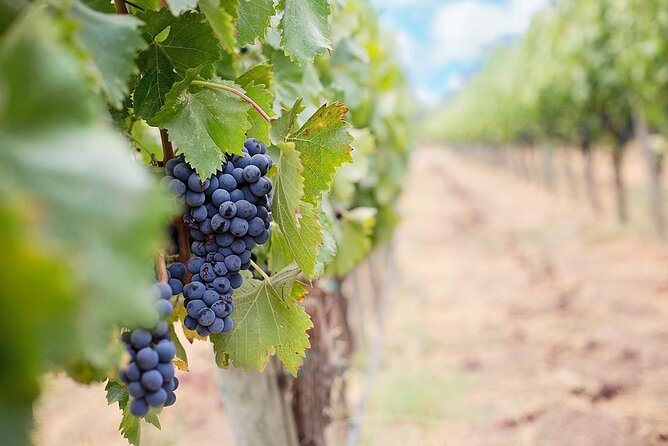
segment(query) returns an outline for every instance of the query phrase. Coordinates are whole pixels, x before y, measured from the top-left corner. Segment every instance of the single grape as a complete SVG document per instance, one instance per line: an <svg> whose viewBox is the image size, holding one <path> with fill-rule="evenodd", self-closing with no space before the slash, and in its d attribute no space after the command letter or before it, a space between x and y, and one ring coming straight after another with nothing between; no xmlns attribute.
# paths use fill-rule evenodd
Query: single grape
<svg viewBox="0 0 668 446"><path fill-rule="evenodd" d="M145 389L151 391L155 391L161 387L163 383L163 378L159 371L152 369L144 372L141 378L141 383Z"/></svg>
<svg viewBox="0 0 668 446"><path fill-rule="evenodd" d="M200 177L196 172L190 175L187 181L188 188L195 192L204 192L208 188L210 184L209 180L202 181Z"/></svg>
<svg viewBox="0 0 668 446"><path fill-rule="evenodd" d="M185 276L186 272L186 268L184 264L180 262L176 262L169 265L168 270L172 276L172 278L182 281Z"/></svg>
<svg viewBox="0 0 668 446"><path fill-rule="evenodd" d="M205 238L203 233L197 229L193 228L191 228L189 232L190 236L190 238L194 240L195 241L204 241L204 237Z"/></svg>
<svg viewBox="0 0 668 446"><path fill-rule="evenodd" d="M224 323L224 327L222 331L224 333L228 333L232 331L233 327L234 324L232 318L229 316L227 316L223 319Z"/></svg>
<svg viewBox="0 0 668 446"><path fill-rule="evenodd" d="M228 232L230 225L230 220L226 218L219 214L217 214L212 217L211 222L211 226L214 231L219 233ZM232 202L227 202L230 203Z"/></svg>
<svg viewBox="0 0 668 446"><path fill-rule="evenodd" d="M146 401L142 398L140 399L135 399L131 402L130 406L130 410L131 414L137 417L144 417L148 413L149 407Z"/></svg>
<svg viewBox="0 0 668 446"><path fill-rule="evenodd" d="M184 325L187 329L191 330L195 330L196 329L198 324L196 319L190 316L186 316L184 320Z"/></svg>
<svg viewBox="0 0 668 446"><path fill-rule="evenodd" d="M230 223L230 232L237 237L243 237L248 231L248 227L249 227L248 223L244 218L234 217Z"/></svg>
<svg viewBox="0 0 668 446"><path fill-rule="evenodd" d="M260 196L265 195L271 191L272 185L270 181L265 177L261 177L254 183L249 186L254 195Z"/></svg>
<svg viewBox="0 0 668 446"><path fill-rule="evenodd" d="M184 182L187 182L190 176L193 172L191 168L186 163L182 162L174 166L173 173L174 176Z"/></svg>
<svg viewBox="0 0 668 446"><path fill-rule="evenodd" d="M225 258L225 265L230 272L238 272L241 264L240 258L236 255L233 254Z"/></svg>
<svg viewBox="0 0 668 446"><path fill-rule="evenodd" d="M176 396L174 392L172 391L173 392L168 392L166 402L165 400L164 407L166 407L170 406L174 404L176 400Z"/></svg>
<svg viewBox="0 0 668 446"><path fill-rule="evenodd" d="M191 257L188 262L187 265L187 270L192 274L200 273L199 272L202 266L205 262L203 258L199 257Z"/></svg>
<svg viewBox="0 0 668 446"><path fill-rule="evenodd" d="M156 367L159 361L158 353L150 347L146 347L138 351L136 361L140 369L145 371L150 370Z"/></svg>
<svg viewBox="0 0 668 446"><path fill-rule="evenodd" d="M242 190L238 189L234 189L230 194L230 200L234 202L244 199L244 195Z"/></svg>
<svg viewBox="0 0 668 446"><path fill-rule="evenodd" d="M137 399L142 398L145 396L146 392L139 381L133 381L128 384L127 388L128 392L133 398Z"/></svg>
<svg viewBox="0 0 668 446"><path fill-rule="evenodd" d="M170 301L161 299L155 303L155 307L158 313L161 318L165 318L172 314L173 310L173 306L171 302Z"/></svg>
<svg viewBox="0 0 668 446"><path fill-rule="evenodd" d="M185 199L187 205L191 207L196 207L204 204L206 197L204 193L191 191L190 190L186 192Z"/></svg>
<svg viewBox="0 0 668 446"><path fill-rule="evenodd" d="M222 318L217 317L212 324L208 327L211 333L217 334L222 332L224 328L224 322Z"/></svg>
<svg viewBox="0 0 668 446"><path fill-rule="evenodd" d="M165 170L167 174L168 175L173 176L174 168L177 165L181 162L178 158L170 158L165 164Z"/></svg>
<svg viewBox="0 0 668 446"><path fill-rule="evenodd" d="M156 345L155 350L158 356L160 362L164 363L173 360L171 359L175 356L176 350L174 345L171 341L165 340L160 342Z"/></svg>
<svg viewBox="0 0 668 446"><path fill-rule="evenodd" d="M186 306L186 310L189 316L193 318L197 318L197 314L203 309L207 307L207 306L202 300L196 299L198 300L191 300Z"/></svg>
<svg viewBox="0 0 668 446"><path fill-rule="evenodd" d="M147 347L150 343L152 339L152 335L150 331L142 329L137 329L132 331L130 338L131 345L138 350Z"/></svg>
<svg viewBox="0 0 668 446"><path fill-rule="evenodd" d="M208 289L204 294L202 301L209 307L215 302L219 300L220 296L219 297L219 293L212 289Z"/></svg>
<svg viewBox="0 0 668 446"><path fill-rule="evenodd" d="M259 217L255 217L248 222L248 229L247 234L253 237L256 237L262 234L265 230L265 225L263 220Z"/></svg>
<svg viewBox="0 0 668 446"><path fill-rule="evenodd" d="M207 217L207 210L205 206L201 205L200 206L192 208L190 212L191 217L197 222L201 222L205 220Z"/></svg>
<svg viewBox="0 0 668 446"><path fill-rule="evenodd" d="M212 305L211 308L214 312L217 318L223 318L229 314L229 312L228 307L226 302L222 300L219 300Z"/></svg>
<svg viewBox="0 0 668 446"><path fill-rule="evenodd" d="M176 178L174 178L169 181L168 186L170 191L175 195L180 197L186 194L187 189L185 184L180 180Z"/></svg>
<svg viewBox="0 0 668 446"><path fill-rule="evenodd" d="M166 401L167 397L167 393L164 389L160 388L153 392L147 393L145 399L149 406L154 407L159 407L163 405Z"/></svg>
<svg viewBox="0 0 668 446"><path fill-rule="evenodd" d="M213 323L215 319L215 313L209 308L205 308L199 312L197 317L198 323L202 326L207 327Z"/></svg>
<svg viewBox="0 0 668 446"><path fill-rule="evenodd" d="M183 284L181 280L174 278L173 278L169 280L169 285L173 295L177 295L182 293L183 289Z"/></svg>
<svg viewBox="0 0 668 446"><path fill-rule="evenodd" d="M130 362L128 366L125 371L126 373L126 377L127 377L129 381L138 381L141 377L141 370L138 365L134 362Z"/></svg>
<svg viewBox="0 0 668 446"><path fill-rule="evenodd" d="M211 197L211 202L213 206L219 208L221 204L227 201L230 201L230 193L226 190L221 188L214 191Z"/></svg>
<svg viewBox="0 0 668 446"><path fill-rule="evenodd" d="M225 173L219 177L219 187L229 192L231 192L236 189L237 185L237 181L235 179L231 174Z"/></svg>
<svg viewBox="0 0 668 446"><path fill-rule="evenodd" d="M218 178L214 175L212 175L209 179L209 184L208 188L204 191L206 195L212 195L215 191L219 189L219 183Z"/></svg>
<svg viewBox="0 0 668 446"><path fill-rule="evenodd" d="M255 183L259 179L262 174L258 166L252 165L245 166L243 170L243 179L248 183Z"/></svg>
<svg viewBox="0 0 668 446"><path fill-rule="evenodd" d="M235 239L233 235L228 232L226 233L220 234L216 236L216 243L221 247L227 247L231 245Z"/></svg>
<svg viewBox="0 0 668 446"><path fill-rule="evenodd" d="M225 277L217 277L211 284L212 288L217 292L221 294L227 293L230 289L231 288L229 280Z"/></svg>
<svg viewBox="0 0 668 446"><path fill-rule="evenodd" d="M206 218L205 220L201 222L199 226L199 230L205 235L210 235L214 233L214 230L211 223L212 223L210 218ZM217 213L214 215L218 215Z"/></svg>
<svg viewBox="0 0 668 446"><path fill-rule="evenodd" d="M237 207L235 203L231 201L227 201L223 203L222 203L219 208L219 212L221 216L226 218L229 219L235 216L237 211Z"/></svg>
<svg viewBox="0 0 668 446"><path fill-rule="evenodd" d="M205 337L208 336L210 332L208 328L199 324L198 323L196 330L199 336Z"/></svg>
<svg viewBox="0 0 668 446"><path fill-rule="evenodd" d="M163 387L165 383L173 382L172 381L175 375L175 368L171 361L158 364L156 368L161 374L163 378Z"/></svg>

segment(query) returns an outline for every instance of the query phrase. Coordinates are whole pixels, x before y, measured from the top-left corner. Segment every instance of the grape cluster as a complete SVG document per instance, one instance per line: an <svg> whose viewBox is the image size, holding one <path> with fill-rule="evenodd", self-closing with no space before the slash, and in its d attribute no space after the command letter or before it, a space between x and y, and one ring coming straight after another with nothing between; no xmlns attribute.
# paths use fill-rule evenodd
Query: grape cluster
<svg viewBox="0 0 668 446"><path fill-rule="evenodd" d="M165 166L167 175L164 180L174 194L184 199L187 209L183 218L189 230L191 244L190 249L194 255L187 264L188 271L193 275L191 282L183 288L184 302L188 314L184 321L186 328L197 331L199 335L206 336L211 333L225 333L232 330L233 324L230 316L235 307L232 298L233 291L241 286L243 281L240 271L251 268L251 251L256 245L263 244L268 240L271 220L271 201L269 194L272 189L271 180L265 176L272 166L272 158L266 154L266 145L250 137L244 144L241 155L229 155L217 173L204 180L180 157L169 160Z"/></svg>
<svg viewBox="0 0 668 446"><path fill-rule="evenodd" d="M131 359L127 367L120 372L120 378L126 385L129 394L133 399L129 408L133 416L142 417L146 415L150 407L170 406L175 403L176 397L174 392L178 386L179 382L175 375L175 368L172 362L176 352L175 346L170 338L169 325L163 319L151 331L140 328L124 332L123 339ZM186 268L182 263L173 263L168 270L168 283L158 282L154 286L157 297L155 308L162 319L166 318L174 311L170 298L182 292Z"/></svg>

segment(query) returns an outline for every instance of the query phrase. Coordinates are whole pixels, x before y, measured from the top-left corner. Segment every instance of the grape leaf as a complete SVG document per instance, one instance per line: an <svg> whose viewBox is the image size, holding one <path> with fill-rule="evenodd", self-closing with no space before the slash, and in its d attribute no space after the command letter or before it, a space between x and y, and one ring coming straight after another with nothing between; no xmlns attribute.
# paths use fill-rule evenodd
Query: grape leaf
<svg viewBox="0 0 668 446"><path fill-rule="evenodd" d="M236 83L243 86L251 82L263 85L267 88L271 88L273 80L273 74L271 65L265 63L255 66L244 73L237 78Z"/></svg>
<svg viewBox="0 0 668 446"><path fill-rule="evenodd" d="M78 42L85 48L90 59L89 70L113 107L121 108L124 99L129 92L128 83L130 76L138 72L134 61L138 52L147 46L138 29L142 22L132 15L118 15L101 13L91 9L79 2L75 2L71 12L72 17L79 22L79 27L77 37ZM111 47L115 51L108 51Z"/></svg>
<svg viewBox="0 0 668 446"><path fill-rule="evenodd" d="M122 413L122 417L119 426L119 430L128 443L135 446L139 446L141 438L141 420L131 414L129 409L130 401L130 397L125 386L120 382L114 379L109 379L105 388L107 401L110 406L117 402Z"/></svg>
<svg viewBox="0 0 668 446"><path fill-rule="evenodd" d="M167 97L165 106L150 123L167 128L171 139L176 145L178 151L184 154L187 161L202 177L208 177L219 169L224 159L225 152L240 154L246 139L245 135L251 124L248 117L249 105L237 96L227 91L214 90L204 87L195 92L182 90L182 84L177 84ZM217 81L216 83L232 87L243 92L242 88L230 81Z"/></svg>
<svg viewBox="0 0 668 446"><path fill-rule="evenodd" d="M147 23L143 30L144 39L150 44L139 56L139 65L144 73L133 94L135 113L149 122L166 103L165 97L172 88L173 84L183 79L190 70L210 64L219 59L220 51L217 40L208 24L203 23L203 15L193 12L188 12L178 17L173 17L167 10L147 11L138 16Z"/></svg>
<svg viewBox="0 0 668 446"><path fill-rule="evenodd" d="M269 116L273 116L273 95L270 90L272 77L271 66L264 64L253 68L237 78L235 82L246 90L246 94L266 112ZM257 111L251 109L249 117L251 126L247 134L266 143L269 139L269 133L271 124L264 119Z"/></svg>
<svg viewBox="0 0 668 446"><path fill-rule="evenodd" d="M275 13L274 4L273 0L240 0L238 16L236 23L238 31L238 41L239 45L243 45L254 44L256 41L263 42L268 28L270 25L270 19Z"/></svg>
<svg viewBox="0 0 668 446"><path fill-rule="evenodd" d="M316 268L316 276L321 276L324 272L326 267L331 261L337 253L337 244L335 236L335 219L334 212L328 200L326 199L321 202L320 221L323 231L323 244L320 246L317 258Z"/></svg>
<svg viewBox="0 0 668 446"><path fill-rule="evenodd" d="M295 143L295 147L301 154L300 158L304 168L303 174L305 195L304 200L312 204L316 205L322 193L328 190L332 182L337 168L343 163L352 161L352 149L351 145L353 138L349 132L351 126L342 117L349 110L343 104L336 102L329 105L324 105L318 109L300 129L289 135L288 140Z"/></svg>
<svg viewBox="0 0 668 446"><path fill-rule="evenodd" d="M311 61L325 49L331 49L331 44L329 33L328 19L330 12L329 0L280 0L277 7L283 11L279 27L282 31L282 45L286 54L297 63L302 63Z"/></svg>
<svg viewBox="0 0 668 446"><path fill-rule="evenodd" d="M304 106L302 106L302 99L298 98L289 110L282 110L281 116L271 122L270 139L273 144L278 144L285 141L296 125L299 114L304 110Z"/></svg>
<svg viewBox="0 0 668 446"><path fill-rule="evenodd" d="M211 335L217 364L222 368L232 365L246 369L254 367L261 371L266 365L271 354L275 353L289 372L295 376L303 361L306 349L310 347L307 331L313 326L309 316L295 300L302 297L305 288L295 285L299 269L296 264L292 264L264 281L247 278L241 288L235 292L235 310L232 314L235 329L229 334Z"/></svg>
<svg viewBox="0 0 668 446"><path fill-rule="evenodd" d="M114 403L118 403L119 409L123 410L127 404L129 399L129 395L126 388L120 381L113 379L109 379L105 387L107 401L108 405L113 405Z"/></svg>
<svg viewBox="0 0 668 446"><path fill-rule="evenodd" d="M185 11L189 10L193 10L197 7L198 1L196 0L166 0L167 6L168 4L169 9L173 15L177 16L181 15Z"/></svg>
<svg viewBox="0 0 668 446"><path fill-rule="evenodd" d="M226 51L231 52L235 49L236 45L234 21L236 17L238 6L238 0L199 0L199 6L209 22L221 45Z"/></svg>
<svg viewBox="0 0 668 446"><path fill-rule="evenodd" d="M153 273L144 260L152 256L161 240L162 228L171 211L168 194L160 189L148 173L130 158L126 141L104 123L106 112L96 96L88 88L82 66L69 38L44 10L36 8L14 25L3 38L0 50L0 81L4 94L0 110L0 196L23 203L31 217L29 223L31 229L50 241L40 245L40 252L70 268L71 284L77 303L76 323L63 328L77 335L78 342L69 344L73 360L84 359L95 365L109 364L108 331L114 324L140 325L154 323L156 315L152 308L151 285ZM46 274L40 280L56 291L61 288L59 277ZM41 87L33 91L21 91L28 77Z"/></svg>
<svg viewBox="0 0 668 446"><path fill-rule="evenodd" d="M292 143L279 143L280 155L277 164L277 173L274 179L275 188L272 212L275 221L279 228L280 232L277 236L283 236L285 241L275 246L286 246L289 252L279 254L284 258L289 258L288 254L296 262L309 280L314 277L319 247L323 242L322 230L319 223L317 211L312 204L301 201L304 194L304 186L302 176L303 168L299 158L299 154Z"/></svg>
<svg viewBox="0 0 668 446"><path fill-rule="evenodd" d="M355 267L359 262L363 260L370 251L372 247L371 235L375 224L376 209L368 207L359 207L345 213L339 221L339 231L336 231L337 252L334 258L329 264L326 270L327 273L337 276L342 277Z"/></svg>

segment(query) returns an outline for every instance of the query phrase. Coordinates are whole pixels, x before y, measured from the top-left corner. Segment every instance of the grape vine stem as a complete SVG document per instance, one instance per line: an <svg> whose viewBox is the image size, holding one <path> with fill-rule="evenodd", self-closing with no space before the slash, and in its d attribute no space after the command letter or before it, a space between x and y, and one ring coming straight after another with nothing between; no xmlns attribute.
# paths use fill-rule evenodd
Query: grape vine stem
<svg viewBox="0 0 668 446"><path fill-rule="evenodd" d="M204 81L200 80L196 80L192 82L193 85L197 85L208 88L221 90L229 92L238 96L250 105L269 123L271 123L271 117L254 101L244 93L232 87L225 85L212 82Z"/></svg>
<svg viewBox="0 0 668 446"><path fill-rule="evenodd" d="M253 268L266 280L269 281L270 279L270 277L252 260L250 260L250 263Z"/></svg>
<svg viewBox="0 0 668 446"><path fill-rule="evenodd" d="M177 232L179 255L179 260L186 265L190 257L190 251L189 232L182 218L176 217L173 224ZM174 150L169 138L168 131L165 129L160 129L161 142L163 150L163 163L166 163L170 159L174 157ZM186 275L186 282L189 282L191 275L187 270Z"/></svg>
<svg viewBox="0 0 668 446"><path fill-rule="evenodd" d="M166 264L165 259L165 255L163 251L159 251L155 256L154 263L155 261L155 268L157 279L161 282L168 282L168 276Z"/></svg>

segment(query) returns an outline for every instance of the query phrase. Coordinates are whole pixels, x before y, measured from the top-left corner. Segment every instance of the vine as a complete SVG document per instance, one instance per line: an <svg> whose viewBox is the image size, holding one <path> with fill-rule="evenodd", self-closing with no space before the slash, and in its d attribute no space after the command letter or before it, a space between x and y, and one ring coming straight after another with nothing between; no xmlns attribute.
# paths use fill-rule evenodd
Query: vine
<svg viewBox="0 0 668 446"><path fill-rule="evenodd" d="M193 274L174 265L190 261L192 229L184 222L182 206L161 183L162 169L182 160L202 179L211 178L231 159L242 160L247 137L266 142L273 161L265 175L274 183L267 205L273 215L270 238L248 263L256 275L248 273L234 295L236 310L231 315L235 330L210 336L218 366L263 369L274 354L295 377L310 346L307 332L314 324L300 303L310 288L303 283L343 278L377 246L390 238L395 220L394 202L399 193L407 154L409 122L404 84L368 2L305 0L297 9L289 2L254 2L147 0L105 2L78 0L0 4L0 85L5 93L0 107L0 242L4 248L0 279L14 295L4 303L6 351L16 366L0 373L0 430L8 444L27 444L41 374L63 369L80 382L106 382L108 403L117 403L122 412L120 431L131 444L140 444L143 423L159 426L158 411L136 402L134 412L147 415L142 419L131 415L131 397L118 378L128 360L121 337L109 341L109 333L157 326L153 279L171 284L176 295ZM179 309L168 319L172 342L185 323L185 312ZM177 380L167 384L167 399L152 394L151 407L174 403ZM173 364L187 371L186 351L177 344ZM17 302L33 302L36 295L41 300L29 317ZM179 294L158 304L165 316L168 303L178 305L183 299ZM28 77L41 86L39 95L23 88ZM253 340L240 335L245 332L263 333ZM237 317L252 306L254 317ZM187 339L196 337L185 329Z"/></svg>

